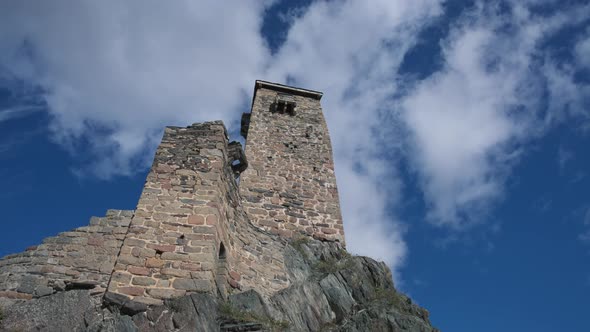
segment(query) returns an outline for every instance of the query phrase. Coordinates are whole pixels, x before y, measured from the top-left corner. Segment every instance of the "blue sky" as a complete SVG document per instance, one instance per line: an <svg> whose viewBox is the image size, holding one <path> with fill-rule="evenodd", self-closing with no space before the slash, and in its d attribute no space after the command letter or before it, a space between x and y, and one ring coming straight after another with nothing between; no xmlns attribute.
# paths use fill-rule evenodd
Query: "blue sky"
<svg viewBox="0 0 590 332"><path fill-rule="evenodd" d="M433 323L443 331L587 331L584 319L590 300L590 194L590 6L581 1L444 1L440 0L316 1L177 1L173 4L155 1L53 2L5 1L0 6L0 177L5 189L0 194L3 230L0 234L0 256L21 250L57 233L86 224L91 215L104 215L107 208L134 209L163 126L222 119L237 139L240 114L248 109L255 78L324 91L323 105L334 147L337 174L349 250L385 261L393 269L397 286L430 311Z"/></svg>

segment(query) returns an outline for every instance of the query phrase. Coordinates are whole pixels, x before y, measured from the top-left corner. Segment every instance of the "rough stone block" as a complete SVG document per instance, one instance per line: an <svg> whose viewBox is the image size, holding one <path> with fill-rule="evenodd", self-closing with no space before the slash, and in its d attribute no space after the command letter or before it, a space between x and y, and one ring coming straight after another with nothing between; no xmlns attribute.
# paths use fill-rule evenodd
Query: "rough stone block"
<svg viewBox="0 0 590 332"><path fill-rule="evenodd" d="M160 268L165 265L165 261L162 260L157 258L147 258L145 264L146 267L151 268Z"/></svg>
<svg viewBox="0 0 590 332"><path fill-rule="evenodd" d="M178 290L195 291L210 291L212 288L211 281L207 280L198 280L190 279L178 278L173 281L173 287Z"/></svg>
<svg viewBox="0 0 590 332"><path fill-rule="evenodd" d="M160 287L167 288L171 287L171 281L169 280L164 280L160 279L158 280L157 281L157 287Z"/></svg>
<svg viewBox="0 0 590 332"><path fill-rule="evenodd" d="M116 290L119 292L123 294L134 296L140 296L144 294L144 288L140 287L120 287Z"/></svg>
<svg viewBox="0 0 590 332"><path fill-rule="evenodd" d="M153 249L157 252L173 252L176 250L176 246L175 245L171 245L153 244L147 244L147 248Z"/></svg>
<svg viewBox="0 0 590 332"><path fill-rule="evenodd" d="M185 254L176 253L168 252L164 252L161 256L162 259L167 260L173 260L186 261L190 260L190 259L189 255Z"/></svg>
<svg viewBox="0 0 590 332"><path fill-rule="evenodd" d="M156 254L156 250L152 249L139 248L135 247L137 248L132 248L131 252L132 256L139 257L143 257L147 258L150 257L154 257Z"/></svg>
<svg viewBox="0 0 590 332"><path fill-rule="evenodd" d="M134 276L131 283L134 285L145 286L151 286L156 284L156 280L152 278L148 277L144 277Z"/></svg>
<svg viewBox="0 0 590 332"><path fill-rule="evenodd" d="M139 275L144 276L150 275L151 272L149 268L133 266L129 266L126 270L135 275Z"/></svg>
<svg viewBox="0 0 590 332"><path fill-rule="evenodd" d="M205 223L205 219L203 216L199 215L190 215L188 219L188 223L192 225L204 225Z"/></svg>
<svg viewBox="0 0 590 332"><path fill-rule="evenodd" d="M181 263L180 268L180 269L188 271L197 271L201 270L201 264L195 263Z"/></svg>
<svg viewBox="0 0 590 332"><path fill-rule="evenodd" d="M190 272L185 270L175 269L165 268L163 268L160 270L161 274L171 276L177 277L186 278L190 277Z"/></svg>
<svg viewBox="0 0 590 332"><path fill-rule="evenodd" d="M218 221L218 217L215 215L208 215L206 219L207 226L208 225L216 225Z"/></svg>
<svg viewBox="0 0 590 332"><path fill-rule="evenodd" d="M145 247L145 241L144 241L140 239L127 237L124 241L124 245L131 247L137 247L141 248Z"/></svg>
<svg viewBox="0 0 590 332"><path fill-rule="evenodd" d="M126 264L138 266L143 266L145 262L145 258L135 257L131 255L120 255L117 262L122 264Z"/></svg>
<svg viewBox="0 0 590 332"><path fill-rule="evenodd" d="M148 294L154 298L159 299L168 299L182 296L186 294L186 290L179 290L164 288L152 288L147 290Z"/></svg>
<svg viewBox="0 0 590 332"><path fill-rule="evenodd" d="M230 271L229 274L231 278L237 281L240 281L241 277L242 276L238 273L234 271Z"/></svg>
<svg viewBox="0 0 590 332"><path fill-rule="evenodd" d="M188 256L191 262L197 262L201 263L206 262L213 262L214 260L214 256L208 253L189 253Z"/></svg>
<svg viewBox="0 0 590 332"><path fill-rule="evenodd" d="M186 245L184 246L183 247L183 252L188 253L201 253L202 251L202 247L198 246L199 247L188 246L190 245Z"/></svg>
<svg viewBox="0 0 590 332"><path fill-rule="evenodd" d="M150 306L156 306L163 305L164 302L163 301L159 299L155 299L150 297L138 296L133 299L133 301L144 304Z"/></svg>
<svg viewBox="0 0 590 332"><path fill-rule="evenodd" d="M35 289L35 296L37 297L41 297L53 294L54 290L52 287L44 286L40 286Z"/></svg>
<svg viewBox="0 0 590 332"><path fill-rule="evenodd" d="M89 237L87 243L88 245L95 246L102 246L104 241L102 238L98 237Z"/></svg>
<svg viewBox="0 0 590 332"><path fill-rule="evenodd" d="M132 275L123 272L117 271L113 273L111 278L111 282L116 282L124 284L129 284L131 281Z"/></svg>

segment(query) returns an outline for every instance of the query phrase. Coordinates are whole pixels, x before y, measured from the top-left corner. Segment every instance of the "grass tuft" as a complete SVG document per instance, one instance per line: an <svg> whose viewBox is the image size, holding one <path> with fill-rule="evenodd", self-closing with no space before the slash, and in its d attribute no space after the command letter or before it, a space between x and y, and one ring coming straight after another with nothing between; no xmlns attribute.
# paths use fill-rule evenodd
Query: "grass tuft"
<svg viewBox="0 0 590 332"><path fill-rule="evenodd" d="M290 241L290 245L295 249L304 257L306 257L306 254L303 248L303 245L308 244L310 240L308 236L298 235L300 236L296 236Z"/></svg>
<svg viewBox="0 0 590 332"><path fill-rule="evenodd" d="M223 302L225 303L220 304L219 309L221 316L227 319L243 322L258 323L269 329L274 332L282 331L286 330L289 326L289 322L281 320L276 320L269 317L261 316L258 315L249 311L237 309L228 302Z"/></svg>
<svg viewBox="0 0 590 332"><path fill-rule="evenodd" d="M398 292L394 289L390 288L376 288L374 301L383 303L389 306L392 306L404 313L411 313L412 305L412 300L408 297Z"/></svg>
<svg viewBox="0 0 590 332"><path fill-rule="evenodd" d="M322 274L333 274L346 269L352 268L353 264L353 260L350 254L343 249L340 253L341 259L331 257L327 259L323 259L319 261L313 266L313 270Z"/></svg>

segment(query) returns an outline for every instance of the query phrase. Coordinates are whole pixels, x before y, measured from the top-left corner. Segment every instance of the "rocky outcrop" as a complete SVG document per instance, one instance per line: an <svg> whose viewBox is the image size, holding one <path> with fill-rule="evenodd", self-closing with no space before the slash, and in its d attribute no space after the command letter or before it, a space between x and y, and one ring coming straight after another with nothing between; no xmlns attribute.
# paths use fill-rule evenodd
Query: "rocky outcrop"
<svg viewBox="0 0 590 332"><path fill-rule="evenodd" d="M233 294L226 298L213 296L209 293L195 293L178 298L164 301L163 305L145 307L141 312L121 311L120 307L107 305L102 296L83 289L64 290L48 296L29 300L15 299L4 299L0 304L0 330L5 331L328 331L398 331L432 332L439 331L431 326L427 311L412 303L409 298L395 290L389 270L386 265L365 257L351 256L336 243L301 238L293 240L284 253L285 266L293 281L289 287L269 297L264 297L252 290Z"/></svg>

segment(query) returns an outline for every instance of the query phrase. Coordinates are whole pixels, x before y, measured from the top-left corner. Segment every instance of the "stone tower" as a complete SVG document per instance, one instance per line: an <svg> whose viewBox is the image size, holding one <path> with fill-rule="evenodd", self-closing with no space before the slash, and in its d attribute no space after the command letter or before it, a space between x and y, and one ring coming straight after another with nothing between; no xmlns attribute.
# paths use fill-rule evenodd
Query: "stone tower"
<svg viewBox="0 0 590 332"><path fill-rule="evenodd" d="M29 298L50 294L57 289L84 285L104 294L105 300L133 311L193 292L203 292L224 297L236 290L254 289L267 296L287 287L291 281L284 265L284 247L294 237L309 236L317 239L345 244L334 171L331 144L320 104L322 93L256 80L251 113L243 115L241 132L247 139L246 154L238 142L229 142L225 126L220 121L194 124L187 127L166 127L135 211L121 212L113 211L104 219L98 219L89 226L63 233L24 253L10 256L0 262L0 295Z"/></svg>
<svg viewBox="0 0 590 332"><path fill-rule="evenodd" d="M246 150L249 166L240 178L240 193L249 216L254 224L279 235L289 237L296 233L302 233L321 239L326 239L344 242L344 234L335 177L331 143L320 102L323 93L262 81L256 81L251 113L243 114L241 134L247 139Z"/></svg>

